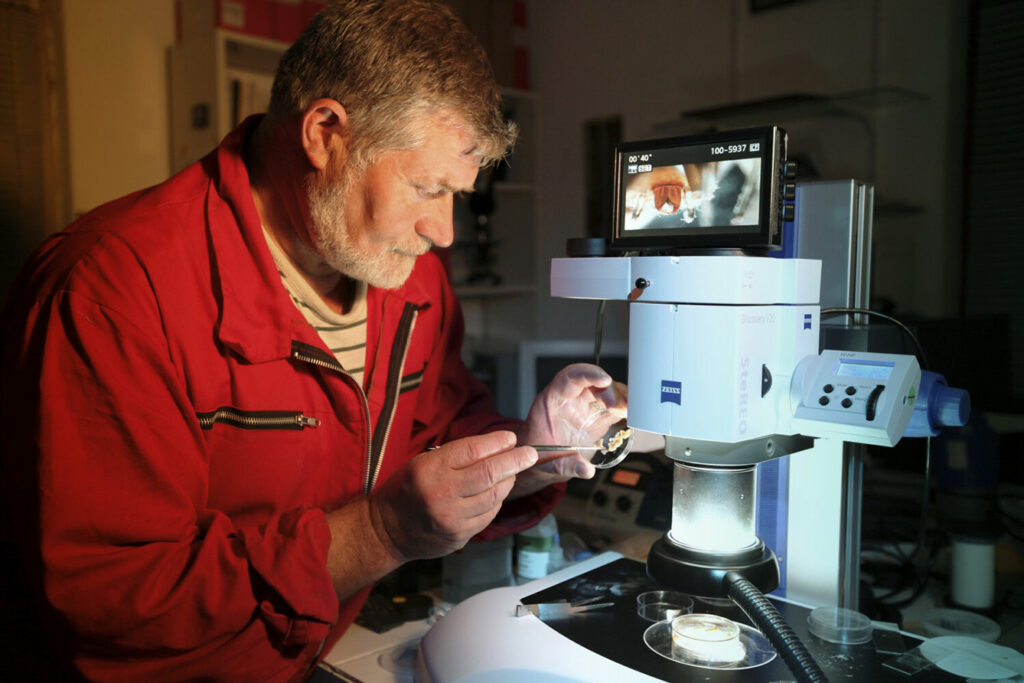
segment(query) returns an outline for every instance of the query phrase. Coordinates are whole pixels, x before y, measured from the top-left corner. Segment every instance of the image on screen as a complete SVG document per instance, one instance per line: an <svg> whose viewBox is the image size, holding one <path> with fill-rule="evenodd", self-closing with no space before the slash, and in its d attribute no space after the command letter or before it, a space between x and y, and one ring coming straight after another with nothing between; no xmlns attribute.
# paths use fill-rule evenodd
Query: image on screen
<svg viewBox="0 0 1024 683"><path fill-rule="evenodd" d="M740 227L755 227L759 225L761 201L761 158L740 158L718 161L655 166L648 171L628 174L625 179L623 209L623 230L627 232L649 230L670 230Z"/></svg>
<svg viewBox="0 0 1024 683"><path fill-rule="evenodd" d="M782 185L781 175L785 166L786 134L782 129L773 126L729 131L717 131L682 137L624 142L616 146L612 238L612 248L623 251L674 252L715 249L773 250L781 247Z"/></svg>

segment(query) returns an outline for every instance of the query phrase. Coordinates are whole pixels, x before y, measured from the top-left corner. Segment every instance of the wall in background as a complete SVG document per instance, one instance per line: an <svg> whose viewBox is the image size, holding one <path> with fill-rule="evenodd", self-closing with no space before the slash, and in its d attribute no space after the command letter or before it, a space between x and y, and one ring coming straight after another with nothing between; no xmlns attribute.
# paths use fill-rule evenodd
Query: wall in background
<svg viewBox="0 0 1024 683"><path fill-rule="evenodd" d="M637 0L627 5L613 0L564 0L529 4L532 60L540 114L539 273L547 272L547 260L563 253L565 238L584 234L584 123L605 117L621 117L624 140L693 132L711 125L723 129L768 123L755 115L717 120L682 120L680 113L796 93L837 96L846 114L819 117L814 111L792 112L773 121L789 129L791 153L807 159L823 179L854 177L875 182L879 209L875 224L875 271L873 293L903 313L933 316L955 315L959 298L963 100L967 31L967 3L951 0L813 0L752 14L749 0ZM593 326L593 307L583 302L552 301L541 291L537 303L539 329L552 338L576 337ZM626 334L624 309L613 305L606 333L614 337Z"/></svg>
<svg viewBox="0 0 1024 683"><path fill-rule="evenodd" d="M166 49L174 42L174 0L63 0L69 124L72 212L77 216L107 201L166 179L170 172L167 65Z"/></svg>

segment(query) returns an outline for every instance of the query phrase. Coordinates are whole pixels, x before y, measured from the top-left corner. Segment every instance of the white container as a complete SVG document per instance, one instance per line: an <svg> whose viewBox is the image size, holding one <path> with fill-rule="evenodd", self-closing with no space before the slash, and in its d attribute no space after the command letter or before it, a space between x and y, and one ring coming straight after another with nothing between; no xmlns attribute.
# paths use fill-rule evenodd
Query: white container
<svg viewBox="0 0 1024 683"><path fill-rule="evenodd" d="M954 536L952 540L952 603L969 608L983 610L992 608L995 592L995 545L994 540L976 539Z"/></svg>
<svg viewBox="0 0 1024 683"><path fill-rule="evenodd" d="M516 578L518 583L523 583L547 576L550 570L552 553L556 548L560 548L556 541L557 535L557 522L552 514L548 514L537 524L516 534Z"/></svg>

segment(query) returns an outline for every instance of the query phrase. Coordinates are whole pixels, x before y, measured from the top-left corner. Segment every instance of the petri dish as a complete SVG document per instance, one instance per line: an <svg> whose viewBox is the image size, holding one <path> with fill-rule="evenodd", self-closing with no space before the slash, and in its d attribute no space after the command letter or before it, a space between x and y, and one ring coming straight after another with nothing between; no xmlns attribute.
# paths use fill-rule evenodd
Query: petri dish
<svg viewBox="0 0 1024 683"><path fill-rule="evenodd" d="M691 613L693 609L693 600L689 595L675 591L655 590L641 593L637 597L637 615L646 620L655 622L673 619L678 616Z"/></svg>
<svg viewBox="0 0 1024 683"><path fill-rule="evenodd" d="M620 463L630 452L633 442L633 432L629 427L623 411L601 408L590 413L580 426L575 435L573 445L583 447L600 446L592 452L591 463L598 469L610 468Z"/></svg>
<svg viewBox="0 0 1024 683"><path fill-rule="evenodd" d="M861 644L869 642L872 638L873 627L871 621L865 616L854 610L836 607L820 607L811 611L808 617L808 629L810 633L829 642L839 644Z"/></svg>
<svg viewBox="0 0 1024 683"><path fill-rule="evenodd" d="M665 658L678 663L706 669L747 669L762 666L775 659L777 653L769 641L756 629L713 614L685 614L670 620L657 622L646 629L643 636L645 643L650 650Z"/></svg>

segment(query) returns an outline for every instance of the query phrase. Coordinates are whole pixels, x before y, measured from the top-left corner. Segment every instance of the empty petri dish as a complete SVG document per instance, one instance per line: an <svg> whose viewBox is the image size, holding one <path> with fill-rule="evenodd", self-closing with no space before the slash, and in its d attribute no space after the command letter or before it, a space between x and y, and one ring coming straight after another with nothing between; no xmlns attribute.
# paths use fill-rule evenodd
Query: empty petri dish
<svg viewBox="0 0 1024 683"><path fill-rule="evenodd" d="M673 619L678 616L691 613L693 609L693 599L688 595L675 591L655 590L642 593L637 596L637 614L643 619L654 622Z"/></svg>
<svg viewBox="0 0 1024 683"><path fill-rule="evenodd" d="M844 608L834 607L820 607L811 611L808 617L808 629L810 633L831 643L844 644L860 644L869 642L872 638L873 627L871 621L864 615L856 611Z"/></svg>

